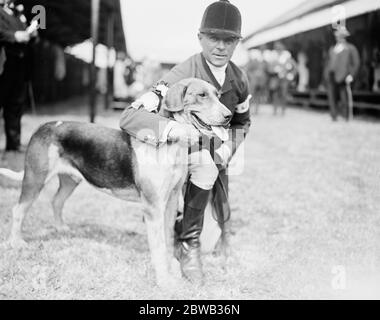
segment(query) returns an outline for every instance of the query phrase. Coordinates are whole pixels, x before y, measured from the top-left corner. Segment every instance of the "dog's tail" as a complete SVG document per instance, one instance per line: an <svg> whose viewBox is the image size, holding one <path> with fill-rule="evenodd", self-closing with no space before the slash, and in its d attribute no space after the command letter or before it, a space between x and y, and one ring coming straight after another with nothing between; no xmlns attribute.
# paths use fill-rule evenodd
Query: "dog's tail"
<svg viewBox="0 0 380 320"><path fill-rule="evenodd" d="M5 168L0 168L0 175L2 175L6 177L15 181L17 181L21 182L23 179L24 175L24 171L18 172L13 171Z"/></svg>

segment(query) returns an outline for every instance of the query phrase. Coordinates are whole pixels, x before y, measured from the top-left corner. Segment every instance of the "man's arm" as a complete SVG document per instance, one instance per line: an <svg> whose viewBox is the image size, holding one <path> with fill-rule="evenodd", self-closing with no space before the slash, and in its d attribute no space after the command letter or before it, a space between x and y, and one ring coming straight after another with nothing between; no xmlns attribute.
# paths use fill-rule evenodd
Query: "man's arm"
<svg viewBox="0 0 380 320"><path fill-rule="evenodd" d="M1 42L14 43L27 43L31 40L31 35L26 31L20 30L16 31L12 31L6 30L0 28L0 44Z"/></svg>
<svg viewBox="0 0 380 320"><path fill-rule="evenodd" d="M242 75L242 80L243 86L241 92L241 98L237 106L235 107L235 111L230 123L229 136L229 140L224 143L229 147L231 154L230 158L233 156L240 145L244 140L249 131L251 123L250 116L250 103L251 95L249 94L249 90L248 79L244 71Z"/></svg>
<svg viewBox="0 0 380 320"><path fill-rule="evenodd" d="M127 107L122 114L119 125L121 129L126 131L133 136L137 138L157 146L166 141L169 133L173 125L173 121L158 114L160 101L159 97L151 91L135 101L132 105ZM171 85L181 80L191 76L190 59L176 66L169 71L161 80Z"/></svg>
<svg viewBox="0 0 380 320"><path fill-rule="evenodd" d="M235 113L231 121L231 126L229 132L229 140L232 145L231 151L232 149L232 156L236 151L237 149L244 140L249 131L251 123L250 116L249 104L250 96L248 96L245 101L237 106Z"/></svg>
<svg viewBox="0 0 380 320"><path fill-rule="evenodd" d="M250 95L243 103L237 106L238 110L235 113L231 121L231 125L228 131L229 135L229 139L222 144L216 151L216 154L222 159L216 159L216 161L220 161L225 167L236 152L239 146L241 145L249 131L250 125L251 125L249 107L249 103Z"/></svg>
<svg viewBox="0 0 380 320"><path fill-rule="evenodd" d="M5 42L12 43L16 42L15 35L15 33L7 30L2 29L2 27L0 27L0 42Z"/></svg>
<svg viewBox="0 0 380 320"><path fill-rule="evenodd" d="M359 69L360 65L360 57L358 51L354 45L351 45L351 51L350 49L351 54L351 67L350 74L354 77L355 77Z"/></svg>
<svg viewBox="0 0 380 320"><path fill-rule="evenodd" d="M169 72L165 74L161 80L162 81L168 83L170 87L171 86L179 81L190 77L194 77L194 68L193 64L194 62L192 58L190 58L184 62L172 68Z"/></svg>
<svg viewBox="0 0 380 320"><path fill-rule="evenodd" d="M167 135L169 130L168 126L171 121L167 118L161 116L155 113L150 112L144 109L136 109L132 106L128 106L123 112L119 124L121 129L125 131L136 138L147 143L157 146L167 141Z"/></svg>

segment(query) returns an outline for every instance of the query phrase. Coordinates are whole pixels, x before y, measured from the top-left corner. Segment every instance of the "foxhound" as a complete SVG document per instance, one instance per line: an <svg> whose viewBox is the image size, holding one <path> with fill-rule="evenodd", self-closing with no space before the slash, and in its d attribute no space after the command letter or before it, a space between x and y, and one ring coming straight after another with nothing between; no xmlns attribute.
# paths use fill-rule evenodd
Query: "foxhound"
<svg viewBox="0 0 380 320"><path fill-rule="evenodd" d="M43 188L51 178L58 175L60 186L52 201L56 229L67 230L62 218L62 210L65 202L81 181L85 180L93 186L118 198L130 201L141 200L144 206L144 214L152 263L155 271L157 284L162 287L173 286L173 271L178 265L174 258L174 227L180 195L187 176L188 147L179 142L165 143L159 147L145 143L123 131L87 123L58 121L44 124L32 135L26 151L24 172L18 173L5 169L0 169L0 173L10 178L22 181L22 188L19 202L13 209L13 221L9 241L12 248L26 245L21 235L23 221L27 212ZM211 84L199 79L190 78L180 81L169 89L160 112L169 112L177 120L192 124L206 136L225 136L228 123L232 113L219 101L216 89Z"/></svg>

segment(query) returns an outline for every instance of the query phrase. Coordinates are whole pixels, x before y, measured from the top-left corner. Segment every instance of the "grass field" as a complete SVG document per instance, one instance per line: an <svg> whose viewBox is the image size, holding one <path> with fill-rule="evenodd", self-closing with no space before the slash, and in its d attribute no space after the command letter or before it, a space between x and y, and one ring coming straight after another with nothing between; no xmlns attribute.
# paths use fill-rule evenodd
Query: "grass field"
<svg viewBox="0 0 380 320"><path fill-rule="evenodd" d="M220 259L210 255L204 256L204 267L206 274L206 286L194 287L186 283L174 292L163 292L154 284L141 208L137 205L122 202L97 191L85 183L80 186L66 204L64 217L72 231L58 234L52 227L52 210L48 201L57 187L57 181L52 181L42 193L26 219L23 234L29 245L27 249L15 250L0 247L0 299L293 299L380 298L380 123L359 118L350 123L331 122L327 114L290 108L285 117L273 117L268 105L253 120L252 129L244 146L245 166L243 175L231 177L230 187L233 231L232 244L239 260L229 262L227 271L222 269ZM11 208L17 201L20 189L18 185L0 176L0 243L6 240L11 226ZM27 114L23 119L23 140L25 144L38 125L49 120L88 120L82 111L70 114L36 116ZM0 166L21 169L24 162L21 155L7 155L0 160ZM97 122L116 128L119 114L108 112L99 117ZM0 147L4 146L4 138L1 130Z"/></svg>

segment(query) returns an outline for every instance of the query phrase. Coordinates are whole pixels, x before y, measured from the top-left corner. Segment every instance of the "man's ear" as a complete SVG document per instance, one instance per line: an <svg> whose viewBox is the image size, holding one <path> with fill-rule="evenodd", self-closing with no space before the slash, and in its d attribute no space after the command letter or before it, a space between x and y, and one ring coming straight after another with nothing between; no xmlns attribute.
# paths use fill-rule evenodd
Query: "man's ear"
<svg viewBox="0 0 380 320"><path fill-rule="evenodd" d="M163 108L171 112L175 112L182 111L184 108L184 100L188 86L188 82L186 81L180 81L169 88L165 97L163 105Z"/></svg>

